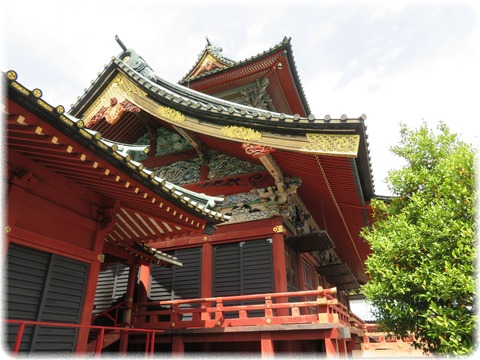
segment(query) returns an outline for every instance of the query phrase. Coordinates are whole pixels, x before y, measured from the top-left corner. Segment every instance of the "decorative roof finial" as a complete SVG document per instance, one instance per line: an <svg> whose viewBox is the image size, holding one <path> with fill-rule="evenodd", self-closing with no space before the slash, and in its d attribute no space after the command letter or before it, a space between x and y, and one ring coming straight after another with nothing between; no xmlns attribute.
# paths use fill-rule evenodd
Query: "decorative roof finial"
<svg viewBox="0 0 480 360"><path fill-rule="evenodd" d="M116 41L120 46L123 50L123 51L127 51L127 48L123 43L118 36L119 35L115 35L115 39Z"/></svg>

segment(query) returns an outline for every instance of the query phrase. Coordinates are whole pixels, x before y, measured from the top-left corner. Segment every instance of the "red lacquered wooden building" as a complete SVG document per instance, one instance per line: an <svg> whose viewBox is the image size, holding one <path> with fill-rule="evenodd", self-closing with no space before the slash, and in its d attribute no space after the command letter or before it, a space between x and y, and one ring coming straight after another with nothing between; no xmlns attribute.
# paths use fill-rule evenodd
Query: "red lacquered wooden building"
<svg viewBox="0 0 480 360"><path fill-rule="evenodd" d="M81 269L78 294L62 299L39 289L36 320L66 322L67 318L46 316L45 304L77 304L77 318L67 317L71 323L88 325L93 312L95 321L107 318L112 328L88 330L71 331L72 346L79 351L133 351L187 353L316 353L335 355L350 353L365 340L364 322L349 311L349 294L368 280L363 265L370 250L358 232L372 220L369 202L374 194L364 117L318 118L311 114L296 70L290 39L285 38L281 43L260 54L239 62L224 57L221 49L208 42L194 66L177 85L164 80L137 53L118 40L123 51L108 64L67 114L43 101L39 92L26 89L17 82L14 72L7 73L8 93L6 112L8 120L8 203L9 275L13 280L31 252L49 254L43 283L49 283L57 257ZM9 318L28 319L14 310L20 293L8 293ZM31 346L41 343L43 327L37 325L28 335ZM13 343L19 325L10 325Z"/></svg>

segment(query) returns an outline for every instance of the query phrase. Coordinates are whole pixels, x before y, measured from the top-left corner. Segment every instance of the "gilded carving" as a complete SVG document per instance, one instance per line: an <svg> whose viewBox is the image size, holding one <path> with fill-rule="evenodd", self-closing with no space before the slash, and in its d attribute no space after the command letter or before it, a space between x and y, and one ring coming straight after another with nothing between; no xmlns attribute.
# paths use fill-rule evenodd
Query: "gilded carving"
<svg viewBox="0 0 480 360"><path fill-rule="evenodd" d="M71 126L75 123L74 122L66 117L67 116L61 115L60 114L60 119L67 124Z"/></svg>
<svg viewBox="0 0 480 360"><path fill-rule="evenodd" d="M221 129L221 133L225 136L232 138L251 141L257 141L261 139L262 135L261 133L255 130L241 126L226 126Z"/></svg>
<svg viewBox="0 0 480 360"><path fill-rule="evenodd" d="M120 119L124 112L133 112L138 113L142 110L139 107L131 103L128 99L120 98L121 102L116 97L110 98L110 103L108 107L103 107L99 110L95 116L94 116L87 122L86 127L90 128L103 119L110 125L114 125Z"/></svg>
<svg viewBox="0 0 480 360"><path fill-rule="evenodd" d="M7 72L7 76L9 80L13 81L17 79L17 73L15 71L11 70Z"/></svg>
<svg viewBox="0 0 480 360"><path fill-rule="evenodd" d="M309 143L300 150L329 154L349 155L356 156L358 151L360 136L358 135L329 134L319 134L307 133L306 137Z"/></svg>
<svg viewBox="0 0 480 360"><path fill-rule="evenodd" d="M156 110L157 114L164 119L176 123L181 123L185 121L185 115L178 111L174 109L168 107L162 106L158 106Z"/></svg>
<svg viewBox="0 0 480 360"><path fill-rule="evenodd" d="M48 111L51 112L53 111L53 107L48 104L42 100L40 99L36 102L38 102L38 104Z"/></svg>
<svg viewBox="0 0 480 360"><path fill-rule="evenodd" d="M12 82L12 86L25 95L29 96L30 92L18 83L16 82Z"/></svg>
<svg viewBox="0 0 480 360"><path fill-rule="evenodd" d="M123 103L127 98L136 105L135 101L143 97L147 94L142 91L133 83L126 78L125 75L118 73L106 88L99 96L97 100L86 110L84 115L87 122L103 108L107 108L111 107L110 100L113 98L117 98L118 103Z"/></svg>
<svg viewBox="0 0 480 360"><path fill-rule="evenodd" d="M42 97L42 91L39 89L34 89L33 91L33 95L38 98Z"/></svg>

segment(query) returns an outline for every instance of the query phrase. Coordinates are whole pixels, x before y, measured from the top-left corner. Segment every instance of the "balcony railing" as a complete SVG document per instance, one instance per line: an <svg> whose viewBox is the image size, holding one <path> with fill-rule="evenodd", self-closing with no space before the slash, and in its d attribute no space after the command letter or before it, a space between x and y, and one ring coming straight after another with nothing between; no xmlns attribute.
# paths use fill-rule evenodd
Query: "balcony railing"
<svg viewBox="0 0 480 360"><path fill-rule="evenodd" d="M336 288L326 289L320 287L316 290L218 297L135 303L133 310L132 324L136 327L162 329L174 329L217 328L237 326L266 326L296 324L323 324L327 323L352 327L361 331L363 321L349 312L348 308L332 296L336 294ZM311 301L293 301L299 299L312 299L316 299Z"/></svg>
<svg viewBox="0 0 480 360"><path fill-rule="evenodd" d="M105 335L124 334L128 336L130 334L145 335L145 355L153 355L155 340L155 335L164 331L162 330L148 329L121 327L98 326L90 325L85 325L65 323L34 321L11 319L6 319L5 322L8 325L17 325L19 326L14 344L12 350L12 355L15 356L19 353L25 329L28 326L37 326L57 328L74 328L78 329L83 328L94 329L98 329L99 333L95 343L95 346L93 350L94 354L100 355L104 346Z"/></svg>

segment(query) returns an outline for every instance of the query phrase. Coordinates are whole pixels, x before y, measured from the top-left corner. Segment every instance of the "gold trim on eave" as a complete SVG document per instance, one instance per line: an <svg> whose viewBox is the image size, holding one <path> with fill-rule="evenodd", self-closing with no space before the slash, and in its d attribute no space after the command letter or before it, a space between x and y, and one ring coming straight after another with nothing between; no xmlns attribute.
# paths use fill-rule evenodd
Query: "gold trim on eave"
<svg viewBox="0 0 480 360"><path fill-rule="evenodd" d="M240 126L226 126L222 128L221 128L220 132L225 136L232 138L240 139L242 140L257 141L261 139L262 135L261 133L253 129Z"/></svg>
<svg viewBox="0 0 480 360"><path fill-rule="evenodd" d="M158 106L156 109L157 114L164 120L168 120L175 123L181 123L185 121L185 115L178 111L174 109L168 107L162 106Z"/></svg>
<svg viewBox="0 0 480 360"><path fill-rule="evenodd" d="M307 133L306 137L309 142L310 143L299 150L324 154L348 156L357 157L360 139L360 135L329 134L319 134Z"/></svg>

